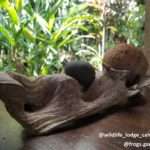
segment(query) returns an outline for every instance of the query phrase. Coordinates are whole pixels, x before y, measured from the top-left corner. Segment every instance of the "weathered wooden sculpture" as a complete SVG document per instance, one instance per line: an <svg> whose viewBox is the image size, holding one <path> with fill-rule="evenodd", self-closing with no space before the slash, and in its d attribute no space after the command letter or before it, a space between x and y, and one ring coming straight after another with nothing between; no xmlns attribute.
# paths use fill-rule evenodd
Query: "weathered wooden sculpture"
<svg viewBox="0 0 150 150"><path fill-rule="evenodd" d="M11 116L17 120L30 134L39 135L43 135L48 134L59 129L76 124L77 120L82 120L83 118L92 116L92 115L106 112L110 108L114 106L122 106L127 105L129 101L133 100L128 98L141 92L141 89L149 84L148 80L142 80L142 78L145 74L148 67L147 61L141 51L131 46L122 44L118 46L118 47L109 51L105 55L103 64L105 69L100 76L98 73L93 81L88 84L88 88L84 88L82 91L82 85L79 79L71 75L66 71L68 75L62 74L58 74L42 77L32 80L22 75L15 73L0 73L0 99L4 102L7 109ZM86 150L84 149L79 149L75 148L72 150ZM34 149L33 147L29 148L29 146L26 150ZM99 148L95 149L89 149L92 150L99 150ZM56 147L54 150L58 150ZM70 150L66 148L65 150Z"/></svg>
<svg viewBox="0 0 150 150"><path fill-rule="evenodd" d="M125 86L124 81L119 80L112 80L111 78L105 77L96 80L96 88L93 92L94 96L93 100L90 102L86 102L86 99L84 99L84 93L81 92L81 87L78 82L74 79L68 76L62 74L60 75L56 75L41 77L37 79L32 81L28 79L21 75L13 73L1 73L0 76L1 80L0 89L0 97L3 101L9 113L19 122L31 133L38 134L36 135L46 134L55 129L63 126L74 121L82 118L96 113L101 112L110 107L117 104L121 105L127 102L127 89ZM118 99L118 95L122 97Z"/></svg>

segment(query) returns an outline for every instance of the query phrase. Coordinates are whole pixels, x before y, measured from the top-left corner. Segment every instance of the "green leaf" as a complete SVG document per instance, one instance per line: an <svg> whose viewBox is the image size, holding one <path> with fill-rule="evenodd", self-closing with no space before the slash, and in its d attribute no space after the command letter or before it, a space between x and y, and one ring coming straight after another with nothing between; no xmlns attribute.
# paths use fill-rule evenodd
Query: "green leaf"
<svg viewBox="0 0 150 150"><path fill-rule="evenodd" d="M8 13L14 24L18 25L19 23L19 18L16 11L14 7L10 5L11 6L9 6L5 9L9 12Z"/></svg>
<svg viewBox="0 0 150 150"><path fill-rule="evenodd" d="M20 12L22 9L24 2L24 0L17 0L15 1L16 5L16 8L17 12Z"/></svg>
<svg viewBox="0 0 150 150"><path fill-rule="evenodd" d="M9 2L8 0L0 0L0 7L4 7L4 8L8 7L10 3Z"/></svg>
<svg viewBox="0 0 150 150"><path fill-rule="evenodd" d="M113 26L108 26L107 29L110 29L112 33L113 33L117 32L117 28L116 28Z"/></svg>
<svg viewBox="0 0 150 150"><path fill-rule="evenodd" d="M15 9L13 5L11 5L11 3L7 0L0 0L0 7L4 8L8 13L10 17L14 24L18 25L19 21L19 18Z"/></svg>
<svg viewBox="0 0 150 150"><path fill-rule="evenodd" d="M74 34L77 34L73 32L72 33L65 37L65 39L60 42L58 46L59 49L61 47L68 44L69 42L70 44L70 39L72 38Z"/></svg>
<svg viewBox="0 0 150 150"><path fill-rule="evenodd" d="M47 66L45 65L44 64L41 68L41 75L47 75L49 71Z"/></svg>
<svg viewBox="0 0 150 150"><path fill-rule="evenodd" d="M73 7L70 8L69 12L69 16L71 16L81 13L79 12L84 12L84 10L88 8L88 4L87 3L83 3L83 4L78 5L80 4L78 4Z"/></svg>
<svg viewBox="0 0 150 150"><path fill-rule="evenodd" d="M1 24L0 25L0 34L1 32L3 36L7 39L10 44L10 45L14 46L15 44L15 40L7 29Z"/></svg>
<svg viewBox="0 0 150 150"><path fill-rule="evenodd" d="M55 18L56 20L55 15L53 15L49 18L48 25L49 32L51 32L54 26L55 20Z"/></svg>
<svg viewBox="0 0 150 150"><path fill-rule="evenodd" d="M58 9L62 4L64 1L65 0L57 0L55 4L51 7L49 12L49 16L55 15L57 13Z"/></svg>
<svg viewBox="0 0 150 150"><path fill-rule="evenodd" d="M37 13L34 14L34 15L37 22L40 26L42 31L45 33L49 33L48 26L48 24L46 20L41 16Z"/></svg>
<svg viewBox="0 0 150 150"><path fill-rule="evenodd" d="M23 35L29 40L32 42L36 41L35 40L35 36L33 32L29 29L26 27L25 26L22 30Z"/></svg>
<svg viewBox="0 0 150 150"><path fill-rule="evenodd" d="M81 23L79 24L81 24L82 20L83 21L93 22L94 19L96 19L89 15L82 15L80 16L70 17L65 20L64 21L62 25L59 30L58 30L52 35L52 39L50 39L54 42L55 42L59 39L63 32L69 28L73 27L71 26L76 26L77 27L76 30L79 26L79 29L81 29L81 26L77 24ZM83 28L85 29L84 26Z"/></svg>
<svg viewBox="0 0 150 150"><path fill-rule="evenodd" d="M63 46L69 44L73 42L78 41L84 38L94 39L96 37L89 35L80 35L79 37L79 35L75 37L73 37L73 34L71 35L66 36L66 37L58 46L59 49L62 45ZM72 37L71 38L71 36L72 36Z"/></svg>

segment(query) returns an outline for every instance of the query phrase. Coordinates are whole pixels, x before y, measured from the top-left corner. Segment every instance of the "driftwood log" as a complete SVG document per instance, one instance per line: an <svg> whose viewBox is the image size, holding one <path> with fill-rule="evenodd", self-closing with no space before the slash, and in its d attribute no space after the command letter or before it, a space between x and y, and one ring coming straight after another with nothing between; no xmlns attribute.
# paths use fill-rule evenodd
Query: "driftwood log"
<svg viewBox="0 0 150 150"><path fill-rule="evenodd" d="M127 103L128 91L125 85L123 80L117 79L115 80L104 75L97 77L87 92L81 93L80 86L76 80L68 76L61 74L51 75L53 76L40 77L34 80L31 80L22 75L14 73L0 73L0 97L4 103L7 109L11 116L15 118L17 121L23 125L23 127L33 134L40 135L49 133L54 130L62 127L72 123L77 120L92 115L96 113L102 113L109 108L116 105L123 105Z"/></svg>
<svg viewBox="0 0 150 150"><path fill-rule="evenodd" d="M150 146L148 146L148 145L150 141L150 136L148 136L150 133L150 94L146 95L147 99L145 99L141 98L143 97L136 97L134 101L143 102L138 105L122 109L120 111L113 113L109 110L109 115L105 115L105 117L104 117L97 115L91 118L91 117L87 119L82 121L81 124L84 122L84 125L80 125L78 127L65 131L45 136L37 137L33 137L25 141L24 147L23 150L137 150L149 150ZM112 133L118 134L116 133L125 134L139 134L140 136L136 138L132 136L130 137L123 138L119 137L113 137L115 138L110 137L102 138L101 139L100 134L104 134L103 133L109 134L107 133ZM146 146L144 147L140 146L140 144L142 144ZM150 90L148 90L148 93L150 93ZM143 138L141 135L143 134ZM144 136L145 133L145 138Z"/></svg>
<svg viewBox="0 0 150 150"><path fill-rule="evenodd" d="M123 145L125 140L147 142L150 138L138 139L134 139L130 138L117 140L119 138L100 138L99 136L101 132L132 133L136 132L141 133L148 133L150 124L149 119L149 114L150 112L148 100L145 105L137 106L134 108L128 108L124 109L119 113L103 119L101 115L108 111L109 113L112 112L110 108L115 108L112 106L118 106L117 110L128 104L144 102L142 97L136 94L139 93L141 88L145 87L149 82L142 81L139 85L137 85L130 90L126 87L123 78L115 79L103 74L97 76L97 77L89 89L86 93L81 93L79 84L74 79L62 74L43 77L40 77L34 80L31 80L19 74L13 73L0 73L0 95L10 115L16 119L19 123L23 125L27 132L33 135L38 135L38 137L33 137L26 140L23 149L24 150L85 150L89 147L89 150L97 150L102 149L104 150L123 149ZM109 141L113 141L118 145L110 145ZM134 96L138 96L135 99ZM120 142L122 146L119 146ZM41 136L45 134L48 135Z"/></svg>

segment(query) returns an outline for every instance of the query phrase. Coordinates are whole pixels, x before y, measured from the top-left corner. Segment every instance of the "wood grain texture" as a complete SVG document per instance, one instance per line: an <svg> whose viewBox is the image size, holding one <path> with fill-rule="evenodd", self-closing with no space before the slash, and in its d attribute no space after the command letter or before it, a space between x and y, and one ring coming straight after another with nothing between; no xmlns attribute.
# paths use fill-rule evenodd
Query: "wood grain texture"
<svg viewBox="0 0 150 150"><path fill-rule="evenodd" d="M52 134L47 136L30 138L31 139L26 140L25 143L23 150L131 150L140 149L149 150L150 148L150 147L145 148L139 147L140 148L133 147L129 147L125 148L124 143L128 141L131 142L150 143L150 136L147 138L101 138L99 137L100 133L118 133L118 132L123 134L128 133L136 133L141 134L150 133L150 101L149 96L150 94L146 94L146 99L140 98L142 97L135 98L135 101L138 101L143 103L139 103L139 105L126 108L120 110L110 115L105 114L104 116L93 116L93 119L87 118L79 123L78 127L65 131L58 133Z"/></svg>
<svg viewBox="0 0 150 150"><path fill-rule="evenodd" d="M83 100L87 105L91 112L96 111L92 108L100 109L96 113L101 113L93 116L84 113L85 116L82 119L75 122L72 121L73 125L72 124L68 125L66 129L60 129L50 134L46 132L48 135L26 138L24 140L24 145L21 150L122 150L126 149L133 150L136 148L132 147L124 148L124 142L139 142L143 143L150 142L150 134L148 138L109 138L111 137L104 138L100 138L100 133L120 133L124 135L126 133L137 133L139 134L150 133L150 95L150 91L145 92L145 99L139 95L129 100L130 103L126 107L124 102L128 101L126 98L126 88L121 80L113 80L105 76L99 79L102 79L92 83L94 84L85 95L82 99L88 99L90 95L90 100L97 99L98 101ZM79 85L73 80L67 77L57 76L57 81L63 81L56 89L55 96L60 96L60 98L55 99L58 105L59 110L58 117L62 117L69 114L73 112L75 116L81 108L78 107L80 98L76 103L73 99L69 98L65 99L69 92L73 97L77 97L76 93L77 94L79 90ZM9 112L10 114L12 109L16 114L16 120L22 123L19 119L24 119L23 121L28 121L23 118L26 114L22 116L22 114L20 110L24 111L21 107L17 107L23 105L25 101L26 92L23 92L24 97L20 96L22 89L20 85L26 85L20 81L20 77L25 81L27 80L19 76L13 75L17 78L11 78L12 76L7 79L8 83L7 85L5 81L5 87L2 82L0 88L1 95L5 97L12 95L12 97L8 97L4 103L11 109ZM43 113L33 112L29 119L32 121L37 118L37 119L41 118L43 122L43 114L47 116L47 111L51 109L52 110L58 107L53 107L51 103L45 108L41 112ZM55 81L50 79L55 79L56 75L54 78L41 78L31 85L35 85L35 83L38 83L44 79L44 81ZM50 82L43 82L43 86L45 90L45 84ZM30 80L28 85L22 87L30 87ZM75 106L70 108L73 101ZM101 92L102 94L98 99L97 97ZM33 128L28 128L29 133ZM141 149L149 149L150 147L144 148L138 148ZM42 124L37 124L38 128ZM46 121L49 121L49 118L46 118ZM19 82L14 82L14 79L18 81ZM17 92L20 88L20 93ZM80 92L78 93L79 97L80 97ZM8 88L10 93L8 94ZM76 90L73 89L76 87ZM64 103L62 103L62 99ZM93 91L94 93L90 92ZM10 98L15 97L12 99ZM57 113L58 111L54 112Z"/></svg>
<svg viewBox="0 0 150 150"><path fill-rule="evenodd" d="M81 92L81 87L79 83L74 79L70 77L63 74L57 74L48 76L40 77L34 80L31 80L25 77L20 74L13 73L9 73L9 77L6 72L7 82L4 74L0 74L0 78L2 83L0 81L0 97L4 103L10 115L15 119L26 129L32 134L41 135L46 134L52 131L63 127L73 123L82 118L98 113L102 113L113 106L124 106L128 101L128 90L125 85L124 81L119 79L113 79L108 76L104 75L97 77L91 86L86 93ZM30 112L27 106L31 106L33 111ZM5 81L5 83L2 82Z"/></svg>

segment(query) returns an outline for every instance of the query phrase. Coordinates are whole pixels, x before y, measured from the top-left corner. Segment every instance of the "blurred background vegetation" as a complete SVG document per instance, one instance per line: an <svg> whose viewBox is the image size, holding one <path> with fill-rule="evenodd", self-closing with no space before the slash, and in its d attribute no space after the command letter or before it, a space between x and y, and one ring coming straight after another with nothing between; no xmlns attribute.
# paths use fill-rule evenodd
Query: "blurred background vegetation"
<svg viewBox="0 0 150 150"><path fill-rule="evenodd" d="M29 75L35 75L33 76L51 74L57 72L61 72L64 64L71 60L84 60L89 62L95 66L99 71L101 68L101 60L106 50L119 42L125 42L130 43L136 46L143 46L144 21L145 11L143 0L0 0L0 71L15 71Z"/></svg>

